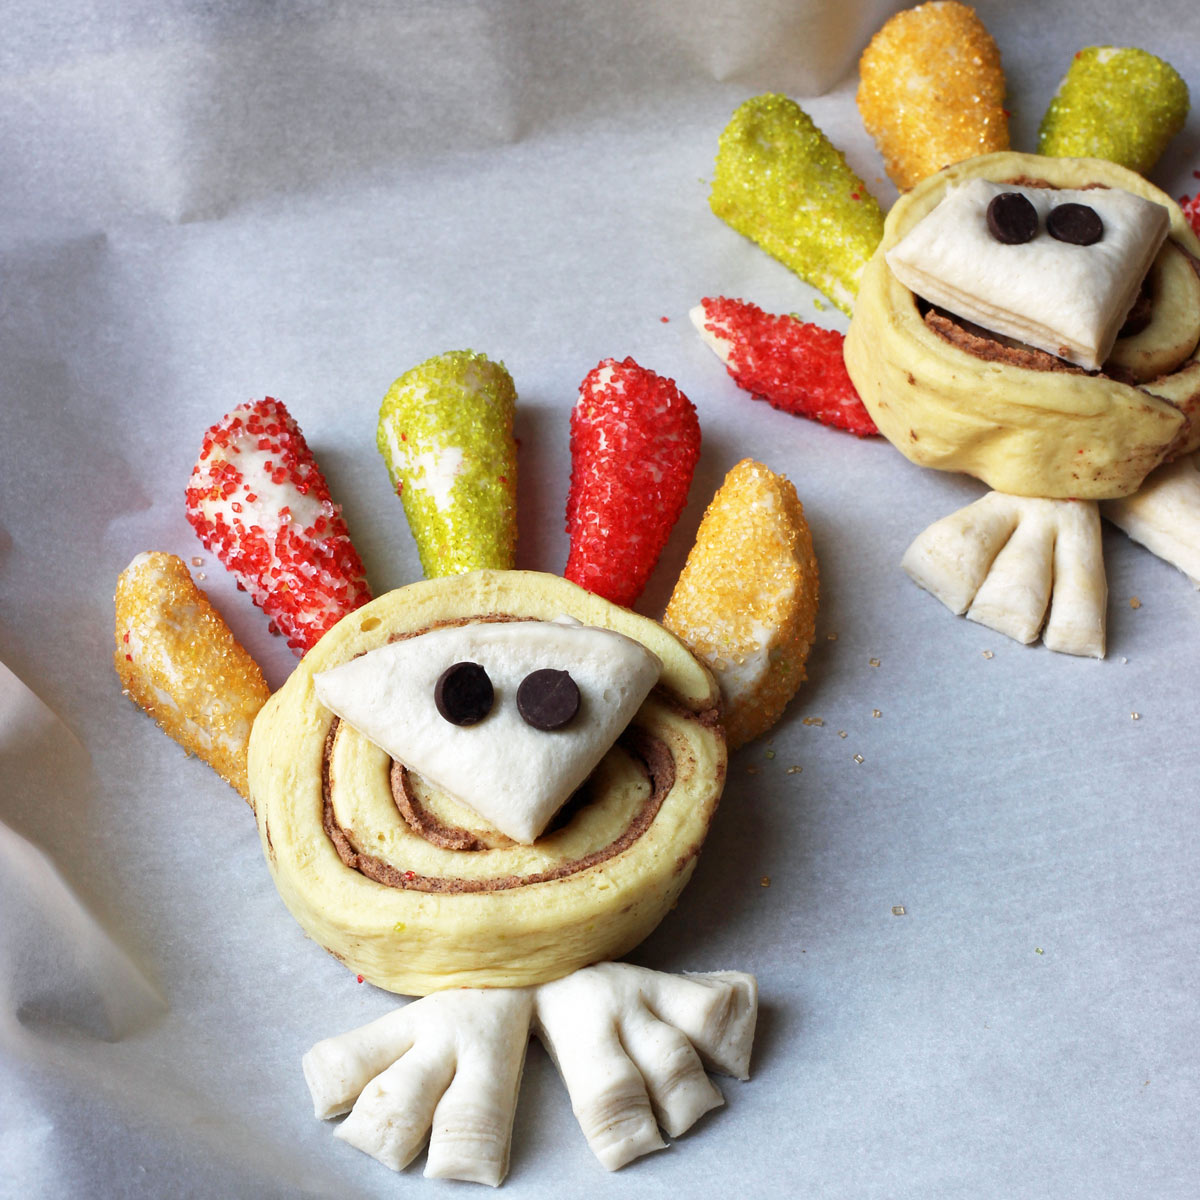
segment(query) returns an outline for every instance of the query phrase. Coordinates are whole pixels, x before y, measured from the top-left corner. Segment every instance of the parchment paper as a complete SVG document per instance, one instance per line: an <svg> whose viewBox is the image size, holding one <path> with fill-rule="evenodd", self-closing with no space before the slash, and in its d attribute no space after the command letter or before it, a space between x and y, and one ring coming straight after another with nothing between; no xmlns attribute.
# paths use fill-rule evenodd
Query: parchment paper
<svg viewBox="0 0 1200 1200"><path fill-rule="evenodd" d="M983 492L974 481L917 470L891 449L776 412L739 392L685 318L701 296L726 294L843 329L842 315L708 212L707 189L718 133L746 96L777 89L800 99L886 204L895 196L853 106L856 55L893 4L448 3L10 3L0 25L0 951L0 1196L53 1197L437 1195L455 1187L389 1171L340 1142L312 1115L299 1060L311 1043L380 1015L396 1004L309 943L275 896L245 803L122 698L112 667L112 593L118 572L143 549L180 553L277 687L296 660L185 524L182 493L204 429L241 400L270 393L297 416L344 510L376 594L420 577L416 553L373 441L378 404L393 378L433 353L468 347L505 361L520 392L520 566L559 571L566 559L567 419L580 380L601 357L627 355L676 380L699 408L705 441L688 508L639 608L659 615L709 499L732 464L752 455L795 481L811 524L822 571L821 617L807 685L774 735L734 756L723 802L693 883L635 961L666 970L744 969L758 974L763 1006L750 1083L721 1082L728 1103L669 1148L609 1177L588 1152L552 1064L533 1046L519 1103L507 1194L895 1197L1192 1197L1199 1177L1197 1063L1200 596L1182 575L1108 529L1109 657L1085 662L1018 645L950 614L900 574L899 556L919 530ZM1200 18L1190 0L1160 4L978 5L1005 58L1015 148L1032 149L1040 117L1074 50L1094 43L1137 44L1170 60L1200 92ZM1200 118L1193 114L1152 177L1176 196L1200 188Z"/></svg>

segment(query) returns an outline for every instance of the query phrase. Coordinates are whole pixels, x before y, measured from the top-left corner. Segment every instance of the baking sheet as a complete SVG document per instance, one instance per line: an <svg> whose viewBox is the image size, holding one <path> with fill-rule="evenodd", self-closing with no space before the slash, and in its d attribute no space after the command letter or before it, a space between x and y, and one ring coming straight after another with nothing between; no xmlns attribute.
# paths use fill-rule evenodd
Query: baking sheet
<svg viewBox="0 0 1200 1200"><path fill-rule="evenodd" d="M822 612L807 685L774 735L737 753L711 839L682 902L633 959L664 970L748 969L759 977L763 1005L750 1083L721 1082L728 1103L671 1146L610 1178L588 1152L553 1066L534 1044L518 1108L507 1194L789 1193L863 1197L1192 1196L1200 1169L1197 1147L1197 733L1200 597L1185 578L1108 528L1109 657L1096 663L1020 646L952 615L902 577L897 561L917 531L983 492L973 481L916 470L891 449L783 415L740 394L685 318L701 296L724 293L844 329L842 316L706 208L716 137L741 99L768 89L795 94L886 203L894 196L853 106L853 62L888 4L404 4L6 3L0 63L0 715L0 1196L429 1195L452 1186L388 1170L338 1141L312 1114L298 1060L311 1043L380 1015L395 1004L308 943L274 893L243 801L122 698L111 666L112 591L120 569L146 548L180 553L277 687L295 660L185 524L182 492L204 428L247 397L276 395L298 418L343 508L376 594L420 577L416 553L372 440L379 401L394 377L431 354L469 346L506 362L520 392L520 567L562 570L569 411L580 380L601 357L628 355L675 380L699 407L705 443L688 508L638 609L659 615L707 501L734 462L753 455L795 481L811 524L822 571ZM1109 41L1159 52L1200 89L1200 21L1191 2L977 6L1005 56L1015 148L1032 148L1039 117L1076 48ZM1175 196L1200 187L1200 118L1193 114L1152 177Z"/></svg>

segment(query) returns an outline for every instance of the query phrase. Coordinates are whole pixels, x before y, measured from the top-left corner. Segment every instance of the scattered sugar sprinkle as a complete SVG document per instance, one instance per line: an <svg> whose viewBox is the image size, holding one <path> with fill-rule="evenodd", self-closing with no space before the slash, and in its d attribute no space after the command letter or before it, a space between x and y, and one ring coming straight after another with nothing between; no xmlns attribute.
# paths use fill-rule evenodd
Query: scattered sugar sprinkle
<svg viewBox="0 0 1200 1200"><path fill-rule="evenodd" d="M1039 955L1044 955L1044 949L1041 947L1035 947L1035 952Z"/></svg>
<svg viewBox="0 0 1200 1200"><path fill-rule="evenodd" d="M802 719L802 724L809 726L823 727L824 723L823 719L819 717L806 717Z"/></svg>
<svg viewBox="0 0 1200 1200"><path fill-rule="evenodd" d="M868 660L871 667L876 668L881 665L881 661L878 657L873 657Z"/></svg>
<svg viewBox="0 0 1200 1200"><path fill-rule="evenodd" d="M771 880L769 876L765 875L761 877L759 882L761 887L766 888L771 885Z"/></svg>
<svg viewBox="0 0 1200 1200"><path fill-rule="evenodd" d="M801 773L803 769L802 766L797 764L797 765L788 766L786 774L796 774Z"/></svg>
<svg viewBox="0 0 1200 1200"><path fill-rule="evenodd" d="M767 749L764 756L768 759L775 759L775 751L772 749Z"/></svg>
<svg viewBox="0 0 1200 1200"><path fill-rule="evenodd" d="M837 641L839 636L837 632L831 632L826 635L826 640L833 642Z"/></svg>
<svg viewBox="0 0 1200 1200"><path fill-rule="evenodd" d="M843 739L844 739L848 736L847 731L843 730L838 730L838 736Z"/></svg>
<svg viewBox="0 0 1200 1200"><path fill-rule="evenodd" d="M200 556L193 556L190 561L192 566L199 567L204 564L204 559Z"/></svg>
<svg viewBox="0 0 1200 1200"><path fill-rule="evenodd" d="M1130 715L1132 720L1137 721L1141 719L1141 715L1138 711L1133 711Z"/></svg>
<svg viewBox="0 0 1200 1200"><path fill-rule="evenodd" d="M855 754L853 761L858 764L862 764L865 760L861 754Z"/></svg>
<svg viewBox="0 0 1200 1200"><path fill-rule="evenodd" d="M872 710L872 714L873 718L879 718L882 716L882 712L877 708Z"/></svg>
<svg viewBox="0 0 1200 1200"><path fill-rule="evenodd" d="M982 655L985 659L990 660L994 657L994 653L990 650L982 650Z"/></svg>
<svg viewBox="0 0 1200 1200"><path fill-rule="evenodd" d="M1129 603L1130 608L1136 610L1142 606L1140 599L1136 596L1130 598Z"/></svg>
<svg viewBox="0 0 1200 1200"><path fill-rule="evenodd" d="M902 905L892 906L891 911L894 916L906 916L906 908Z"/></svg>

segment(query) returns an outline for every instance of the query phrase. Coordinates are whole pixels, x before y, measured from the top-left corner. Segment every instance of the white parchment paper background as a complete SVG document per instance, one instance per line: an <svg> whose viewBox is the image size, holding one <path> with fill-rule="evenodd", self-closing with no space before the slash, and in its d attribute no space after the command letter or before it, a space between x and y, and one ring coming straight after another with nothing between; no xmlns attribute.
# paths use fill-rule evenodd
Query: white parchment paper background
<svg viewBox="0 0 1200 1200"><path fill-rule="evenodd" d="M700 868L679 906L636 957L664 970L743 968L759 975L763 1007L752 1082L723 1084L728 1104L672 1147L610 1178L589 1155L552 1066L535 1046L517 1114L509 1194L1183 1197L1195 1194L1197 1087L1200 595L1176 572L1108 530L1109 659L1085 663L1018 646L950 615L901 577L897 561L915 533L983 490L971 481L918 472L892 450L777 413L739 393L685 319L701 296L726 293L843 328L841 315L707 211L707 186L718 133L742 98L771 89L796 95L887 204L893 194L853 106L855 58L892 3L610 3L24 2L0 4L0 826L0 1196L403 1196L453 1188L389 1171L340 1143L312 1116L298 1061L311 1042L375 1017L394 1004L306 941L273 892L245 804L121 697L111 665L112 592L119 570L146 548L200 558L205 588L277 686L295 661L186 526L182 492L205 427L244 398L277 395L300 421L344 510L377 593L419 577L416 554L373 442L378 403L393 378L430 354L469 346L507 363L521 396L520 566L559 571L566 559L567 419L579 381L601 357L628 355L677 381L699 407L706 442L687 511L639 608L659 614L707 501L730 466L749 454L792 477L805 504L822 566L822 616L807 687L771 740L740 752ZM1092 43L1138 44L1171 60L1200 99L1200 16L1187 0L1156 5L981 3L1005 59L1016 148L1032 149L1039 118L1074 50ZM1200 120L1194 115L1153 176L1175 196L1200 188Z"/></svg>

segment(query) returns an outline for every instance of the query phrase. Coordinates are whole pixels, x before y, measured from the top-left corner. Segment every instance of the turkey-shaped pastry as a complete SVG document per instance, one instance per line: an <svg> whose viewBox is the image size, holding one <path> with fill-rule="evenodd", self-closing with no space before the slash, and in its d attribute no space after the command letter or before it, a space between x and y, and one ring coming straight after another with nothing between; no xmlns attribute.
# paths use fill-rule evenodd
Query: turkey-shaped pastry
<svg viewBox="0 0 1200 1200"><path fill-rule="evenodd" d="M969 160L930 176L892 207L880 248L865 272L845 347L846 365L867 409L888 439L916 464L972 473L998 491L930 528L915 541L903 560L909 574L953 609L1023 642L1035 640L1044 620L1047 648L1103 657L1105 588L1095 499L1112 503L1114 515L1138 511L1137 491L1159 463L1196 450L1200 435L1200 245L1172 200L1133 172L1108 162L1001 153Z"/></svg>
<svg viewBox="0 0 1200 1200"><path fill-rule="evenodd" d="M888 214L882 243L864 273L845 345L846 366L859 393L883 435L916 464L975 475L999 492L1052 499L1105 499L1133 494L1156 464L1200 445L1200 365L1196 359L1200 338L1200 244L1171 198L1133 172L1109 162L1002 152L968 160L932 175L899 199ZM1025 340L1034 324L1042 326L1042 346ZM1024 333L998 327L1015 314Z"/></svg>
<svg viewBox="0 0 1200 1200"><path fill-rule="evenodd" d="M725 297L705 299L692 315L696 326L740 386L778 408L864 433L880 432L916 465L972 474L996 490L995 501L940 522L915 542L904 561L910 574L955 610L1028 643L1048 620L1044 642L1052 649L1089 655L1104 654L1104 590L1094 501L1105 501L1113 521L1148 530L1143 543L1168 557L1184 548L1155 527L1172 486L1141 505L1133 495L1156 467L1200 449L1200 243L1180 206L1136 172L1105 158L1055 158L996 149L934 171L929 148L951 149L942 137L946 97L958 95L954 129L958 150L1004 145L1003 122L995 120L1004 82L994 44L968 8L938 2L899 15L863 55L859 106L902 193L851 281L856 290L848 334L841 335ZM845 308L844 292L828 287L791 234L789 211L769 198L802 193L820 197L823 236L831 246L862 231L859 202L870 199L858 179L840 188L820 157L794 142L790 159L741 135L744 112L740 109L719 145L713 208ZM921 53L922 40L943 38L945 21L969 25L976 67L953 79ZM1109 115L1114 142L1155 143L1162 128L1143 111L1150 95L1140 90ZM718 190L752 209L735 221L717 200ZM770 197L755 184L766 153L772 158ZM1076 509L1021 504L1020 499L1080 502ZM745 108L788 109L779 97L764 97ZM1186 89L1167 65L1151 59L1153 69L1175 78L1186 111Z"/></svg>
<svg viewBox="0 0 1200 1200"><path fill-rule="evenodd" d="M371 600L319 566L343 530L336 507L293 530L294 493L317 480L315 461L289 420L280 449L281 405L240 409L209 432L222 460L188 503L219 499L241 521L205 518L284 594L266 598L280 610L308 612L307 592L341 612L269 700L260 674L172 555L138 557L118 583L115 662L128 691L189 749L205 756L251 800L266 860L282 899L307 933L362 981L418 1000L360 1030L315 1046L303 1065L320 1118L349 1113L339 1137L399 1170L428 1143L426 1174L496 1184L505 1176L515 1098L532 1020L559 1063L593 1150L610 1169L661 1145L721 1100L705 1069L746 1074L756 1006L754 979L737 973L679 979L608 963L639 944L673 907L695 866L725 782L725 715L745 741L772 725L802 680L816 611L817 566L796 489L758 463L739 463L711 505L672 603L671 629L557 575L508 569L514 539L511 425L515 392L501 366L465 353L441 356L404 375L382 405L380 443L405 494L430 577ZM687 485L676 476L665 499L653 485L692 465L699 429L676 387L626 360L589 374L572 427L572 519L589 579L652 550L647 575ZM631 528L623 519L634 507L648 519ZM456 574L465 558L491 565ZM213 665L228 696L214 697Z"/></svg>

